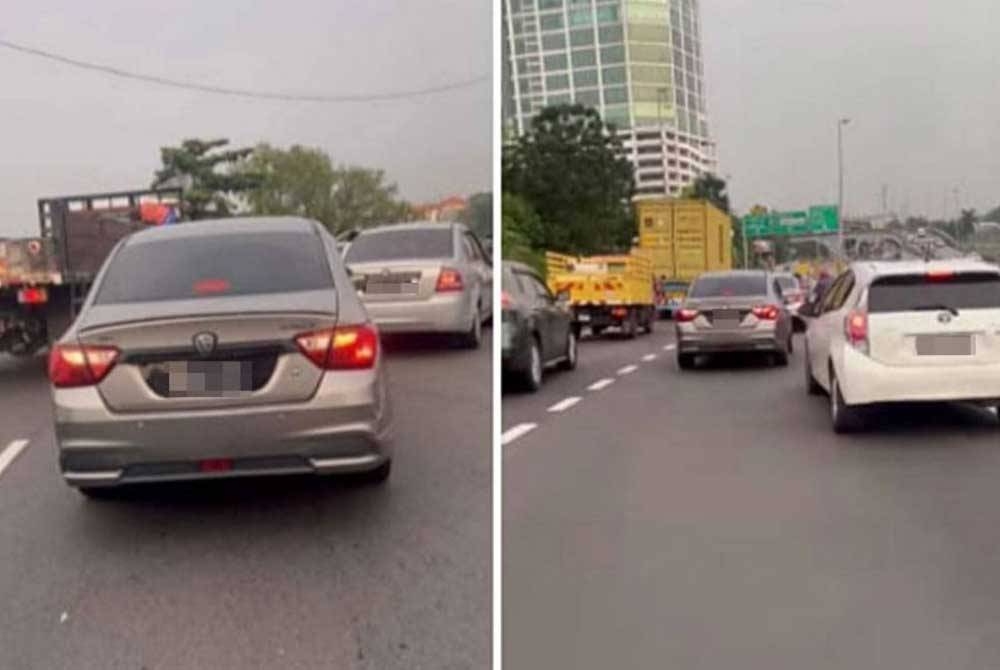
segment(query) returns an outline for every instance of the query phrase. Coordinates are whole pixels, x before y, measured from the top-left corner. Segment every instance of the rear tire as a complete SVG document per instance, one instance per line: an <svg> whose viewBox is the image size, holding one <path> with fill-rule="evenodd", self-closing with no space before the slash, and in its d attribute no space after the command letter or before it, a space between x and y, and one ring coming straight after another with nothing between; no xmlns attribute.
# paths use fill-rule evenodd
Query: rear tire
<svg viewBox="0 0 1000 670"><path fill-rule="evenodd" d="M806 347L804 359L805 380L807 395L814 396L822 395L823 390L816 380L811 370L810 359L808 347Z"/></svg>
<svg viewBox="0 0 1000 670"><path fill-rule="evenodd" d="M657 319L657 315L655 310L647 311L647 319L645 324L644 331L647 334L652 334L654 330L654 324Z"/></svg>
<svg viewBox="0 0 1000 670"><path fill-rule="evenodd" d="M682 370L692 370L695 366L695 357L693 354L685 353L677 353L677 361L678 367Z"/></svg>
<svg viewBox="0 0 1000 670"><path fill-rule="evenodd" d="M525 390L533 393L538 391L541 386L543 372L542 355L540 345L537 338L532 337L529 346L528 367L520 375L522 385Z"/></svg>
<svg viewBox="0 0 1000 670"><path fill-rule="evenodd" d="M631 311L623 325L623 329L625 338L630 340L636 338L638 330L638 320L634 311Z"/></svg>
<svg viewBox="0 0 1000 670"><path fill-rule="evenodd" d="M462 336L461 344L464 348L474 350L480 347L482 340L482 320L477 309L473 317L473 323L469 331Z"/></svg>
<svg viewBox="0 0 1000 670"><path fill-rule="evenodd" d="M863 427L859 408L848 405L844 402L836 376L831 369L830 378L830 396L831 418L834 432L838 434L845 434L858 431Z"/></svg>
<svg viewBox="0 0 1000 670"><path fill-rule="evenodd" d="M576 334L571 328L567 336L566 352L566 356L559 366L561 370L570 371L576 368L577 364L577 357L578 351Z"/></svg>
<svg viewBox="0 0 1000 670"><path fill-rule="evenodd" d="M778 351L773 354L772 353L774 364L780 367L787 367L789 363L789 357L788 352L784 351Z"/></svg>

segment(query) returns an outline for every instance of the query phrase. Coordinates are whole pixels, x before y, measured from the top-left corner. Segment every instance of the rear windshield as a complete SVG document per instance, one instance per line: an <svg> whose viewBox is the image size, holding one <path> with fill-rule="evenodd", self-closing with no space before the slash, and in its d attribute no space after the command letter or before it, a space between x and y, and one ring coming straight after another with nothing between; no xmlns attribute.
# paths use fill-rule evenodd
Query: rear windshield
<svg viewBox="0 0 1000 670"><path fill-rule="evenodd" d="M1000 275L983 273L957 275L951 279L944 280L939 278L931 280L924 276L903 276L882 278L873 283L868 289L868 312L876 313L926 310L1000 308Z"/></svg>
<svg viewBox="0 0 1000 670"><path fill-rule="evenodd" d="M662 290L669 292L686 292L688 287L686 283L672 282L668 282L662 285Z"/></svg>
<svg viewBox="0 0 1000 670"><path fill-rule="evenodd" d="M785 276L779 276L775 279L783 291L795 290L799 290L800 288L799 282L793 277Z"/></svg>
<svg viewBox="0 0 1000 670"><path fill-rule="evenodd" d="M450 227L443 226L439 229L411 229L389 230L361 235L353 240L344 257L346 263L360 263L373 261L448 258L453 256L453 235Z"/></svg>
<svg viewBox="0 0 1000 670"><path fill-rule="evenodd" d="M112 259L95 300L95 304L113 304L184 299L225 295L231 296L306 291L332 287L333 283L321 240L314 234L307 232L264 232L248 234L168 238L125 245Z"/></svg>
<svg viewBox="0 0 1000 670"><path fill-rule="evenodd" d="M695 281L688 294L692 298L699 298L723 296L752 296L763 295L767 293L766 284L764 275L725 275L721 276L702 277Z"/></svg>

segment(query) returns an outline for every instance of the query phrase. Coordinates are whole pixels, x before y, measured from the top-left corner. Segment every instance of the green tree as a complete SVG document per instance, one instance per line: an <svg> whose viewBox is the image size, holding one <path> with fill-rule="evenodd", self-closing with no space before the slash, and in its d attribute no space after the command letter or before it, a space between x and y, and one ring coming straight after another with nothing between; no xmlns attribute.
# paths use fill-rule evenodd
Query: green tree
<svg viewBox="0 0 1000 670"><path fill-rule="evenodd" d="M502 254L504 259L524 262L544 274L545 270L544 251L544 226L539 215L525 198L511 193L503 193L501 202L502 212L501 232Z"/></svg>
<svg viewBox="0 0 1000 670"><path fill-rule="evenodd" d="M402 221L411 218L409 205L397 198L396 184L386 184L383 171L353 166L334 167L329 156L321 149L298 146L282 149L263 144L256 148L247 166L248 170L262 177L258 186L246 196L252 212L262 215L298 215L318 220L334 234L350 229Z"/></svg>
<svg viewBox="0 0 1000 670"><path fill-rule="evenodd" d="M492 193L488 192L473 194L468 201L468 205L459 218L464 223L482 239L492 238L493 206Z"/></svg>
<svg viewBox="0 0 1000 670"><path fill-rule="evenodd" d="M162 167L156 171L152 185L155 189L173 185L183 187L182 209L185 216L192 219L229 216L238 206L239 199L261 183L261 176L246 168L253 148L222 149L230 144L228 139L203 140L199 139L186 139L177 147L161 147Z"/></svg>
<svg viewBox="0 0 1000 670"><path fill-rule="evenodd" d="M682 197L689 198L707 200L724 212L729 213L730 209L729 197L726 191L727 184L725 180L711 173L707 173L700 176L692 183L684 188L682 192Z"/></svg>
<svg viewBox="0 0 1000 670"><path fill-rule="evenodd" d="M633 168L625 157L622 144L613 127L605 123L596 111L579 105L561 105L545 108L533 119L531 129L503 150L502 175L505 191L523 198L532 206L544 223L541 238L535 241L539 248L555 249L573 254L589 254L628 248L634 234L629 204L634 189Z"/></svg>

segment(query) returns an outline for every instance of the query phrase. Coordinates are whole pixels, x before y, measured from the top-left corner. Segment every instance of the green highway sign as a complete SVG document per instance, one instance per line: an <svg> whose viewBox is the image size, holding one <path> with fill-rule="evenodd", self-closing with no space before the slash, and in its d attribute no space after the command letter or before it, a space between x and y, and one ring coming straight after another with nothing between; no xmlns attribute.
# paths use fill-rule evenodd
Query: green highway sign
<svg viewBox="0 0 1000 670"><path fill-rule="evenodd" d="M806 211L774 212L758 215L748 215L742 218L742 223L747 237L792 236L799 235L829 234L838 232L838 210L836 206L812 206Z"/></svg>

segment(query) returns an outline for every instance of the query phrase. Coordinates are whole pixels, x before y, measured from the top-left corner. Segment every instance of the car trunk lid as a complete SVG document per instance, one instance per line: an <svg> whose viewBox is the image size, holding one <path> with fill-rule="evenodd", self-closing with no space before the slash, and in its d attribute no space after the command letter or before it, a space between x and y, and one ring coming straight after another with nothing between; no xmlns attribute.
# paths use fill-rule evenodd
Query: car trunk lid
<svg viewBox="0 0 1000 670"><path fill-rule="evenodd" d="M350 266L359 295L365 302L390 302L420 300L427 300L435 294L438 278L445 264L445 260L432 260L371 262L354 264Z"/></svg>

